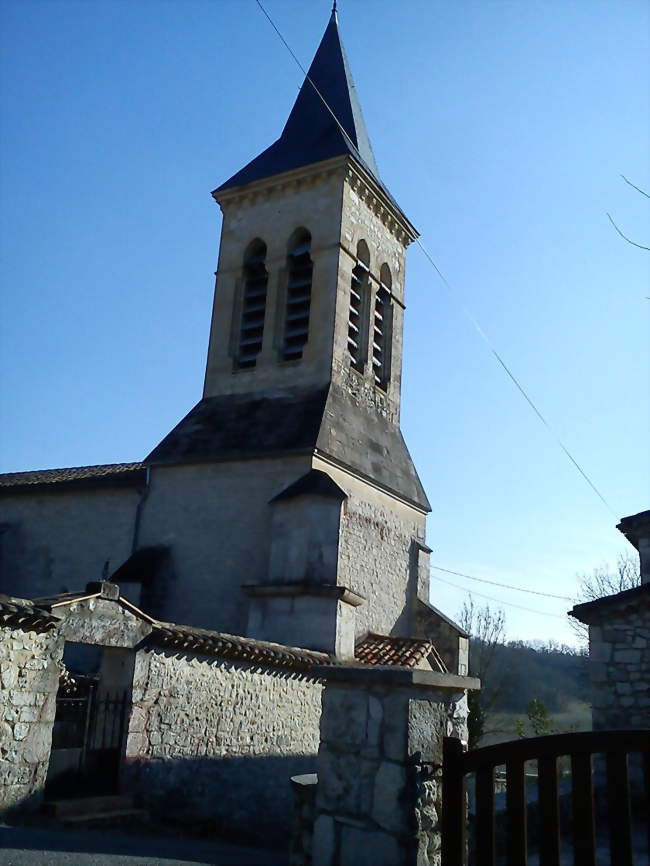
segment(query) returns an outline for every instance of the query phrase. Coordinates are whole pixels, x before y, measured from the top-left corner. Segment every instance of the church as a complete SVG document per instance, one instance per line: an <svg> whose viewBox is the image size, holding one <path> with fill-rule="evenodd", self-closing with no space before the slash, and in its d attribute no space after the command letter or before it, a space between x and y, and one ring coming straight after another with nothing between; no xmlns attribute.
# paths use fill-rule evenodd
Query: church
<svg viewBox="0 0 650 866"><path fill-rule="evenodd" d="M372 665L405 677L413 669L453 684L445 708L450 729L465 730L468 635L429 602L429 549L424 538L429 502L400 431L406 249L418 233L381 181L333 12L301 90L278 140L211 193L224 214L203 397L141 462L12 473L0 475L0 713L7 737L0 783L0 813L57 796L112 795L112 814L136 802L166 821L202 822L216 832L286 838L292 809L288 778L313 771L319 749L322 684L334 667ZM85 727L71 713L72 704L84 707Z"/></svg>
<svg viewBox="0 0 650 866"><path fill-rule="evenodd" d="M356 645L368 633L405 637L445 630L446 622L429 605L429 551L424 536L429 503L400 431L403 320L405 311L405 253L418 233L381 180L340 36L335 11L279 139L211 193L224 214L203 397L141 463L91 466L0 475L1 592L37 598L73 590L103 578L116 582L130 601L157 618L327 652L340 658L353 659Z"/></svg>

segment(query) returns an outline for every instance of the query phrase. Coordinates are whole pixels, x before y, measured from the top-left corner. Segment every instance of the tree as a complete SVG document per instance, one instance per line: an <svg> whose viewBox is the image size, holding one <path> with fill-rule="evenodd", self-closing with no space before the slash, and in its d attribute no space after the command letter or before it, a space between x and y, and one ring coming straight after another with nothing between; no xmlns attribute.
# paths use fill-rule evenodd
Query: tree
<svg viewBox="0 0 650 866"><path fill-rule="evenodd" d="M588 602L638 586L641 582L639 558L631 553L625 552L618 555L616 564L613 568L606 564L593 570L590 574L578 575L579 589L574 603L578 604ZM570 617L571 626L578 637L585 643L588 638L588 626L573 617Z"/></svg>
<svg viewBox="0 0 650 866"><path fill-rule="evenodd" d="M550 734L554 732L548 710L544 703L536 698L533 698L529 703L527 709L528 724L533 736L542 736ZM523 738L529 735L526 728L526 723L521 719L516 722L517 735Z"/></svg>
<svg viewBox="0 0 650 866"><path fill-rule="evenodd" d="M470 691L468 695L469 716L468 720L469 748L475 747L485 733L490 713L498 697L505 679L505 670L496 671L496 663L499 647L503 645L505 634L505 615L502 609L492 609L489 604L478 607L470 593L469 600L464 603L459 616L459 623L470 636L469 673L481 679L482 687L480 691Z"/></svg>

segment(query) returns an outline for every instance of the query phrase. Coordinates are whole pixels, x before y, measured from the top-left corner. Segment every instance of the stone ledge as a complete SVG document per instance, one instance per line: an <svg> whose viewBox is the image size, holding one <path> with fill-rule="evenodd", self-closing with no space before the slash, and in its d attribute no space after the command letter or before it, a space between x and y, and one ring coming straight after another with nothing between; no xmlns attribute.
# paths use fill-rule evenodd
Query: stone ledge
<svg viewBox="0 0 650 866"><path fill-rule="evenodd" d="M355 607L365 603L365 598L346 587L329 584L305 583L294 583L292 584L246 584L241 587L242 592L247 596L256 598L269 597L315 596L336 598Z"/></svg>
<svg viewBox="0 0 650 866"><path fill-rule="evenodd" d="M312 670L314 674L329 682L336 682L354 684L364 684L391 687L413 687L437 689L466 690L477 690L481 688L480 680L476 678L423 670L392 666L374 666L345 665L329 666L317 665Z"/></svg>

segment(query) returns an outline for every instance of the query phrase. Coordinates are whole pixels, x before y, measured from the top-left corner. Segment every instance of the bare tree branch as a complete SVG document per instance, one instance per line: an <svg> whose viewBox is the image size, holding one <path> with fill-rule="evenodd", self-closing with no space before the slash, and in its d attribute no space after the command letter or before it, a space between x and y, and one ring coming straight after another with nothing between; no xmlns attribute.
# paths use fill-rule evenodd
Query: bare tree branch
<svg viewBox="0 0 650 866"><path fill-rule="evenodd" d="M576 603L587 602L623 591L639 585L641 581L639 561L637 556L631 553L626 552L619 555L614 569L606 564L593 570L590 574L579 575L579 588ZM573 617L568 617L574 633L585 643L588 637L588 626Z"/></svg>
<svg viewBox="0 0 650 866"><path fill-rule="evenodd" d="M648 251L650 251L650 247L647 247L637 243L626 237L616 224L608 212L606 215L617 232L623 239L632 245L641 249Z"/></svg>
<svg viewBox="0 0 650 866"><path fill-rule="evenodd" d="M650 198L650 194L646 192L642 189L638 187L623 175L621 174L622 179L629 185L637 191L643 195L649 198Z"/></svg>

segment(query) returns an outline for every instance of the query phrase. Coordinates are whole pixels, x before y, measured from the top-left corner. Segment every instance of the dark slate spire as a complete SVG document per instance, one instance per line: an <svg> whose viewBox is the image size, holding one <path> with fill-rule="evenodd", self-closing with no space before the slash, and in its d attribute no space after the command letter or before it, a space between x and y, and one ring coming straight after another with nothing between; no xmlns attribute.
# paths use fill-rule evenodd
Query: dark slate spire
<svg viewBox="0 0 650 866"><path fill-rule="evenodd" d="M382 186L347 59L340 37L335 6L327 27L281 136L277 141L219 187L217 191L245 184L283 172L345 154L351 154L369 171ZM332 112L345 131L340 130Z"/></svg>

